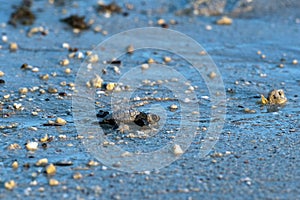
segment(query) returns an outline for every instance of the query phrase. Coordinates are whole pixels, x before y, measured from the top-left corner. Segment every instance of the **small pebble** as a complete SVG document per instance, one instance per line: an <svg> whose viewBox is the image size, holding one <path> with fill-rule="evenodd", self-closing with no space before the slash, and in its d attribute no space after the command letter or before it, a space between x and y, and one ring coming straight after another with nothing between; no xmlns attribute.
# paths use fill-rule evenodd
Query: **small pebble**
<svg viewBox="0 0 300 200"><path fill-rule="evenodd" d="M70 45L67 43L63 43L62 46L63 48L68 49L70 48Z"/></svg>
<svg viewBox="0 0 300 200"><path fill-rule="evenodd" d="M90 80L87 84L88 87L93 86L91 87L97 88L101 88L103 81L103 80L100 76L96 75L96 77Z"/></svg>
<svg viewBox="0 0 300 200"><path fill-rule="evenodd" d="M127 48L127 53L132 54L134 51L134 46L133 45L129 45Z"/></svg>
<svg viewBox="0 0 300 200"><path fill-rule="evenodd" d="M40 78L42 80L48 80L49 78L49 74L43 74L45 75L41 75Z"/></svg>
<svg viewBox="0 0 300 200"><path fill-rule="evenodd" d="M165 56L164 59L165 62L167 63L172 61L171 57L167 56Z"/></svg>
<svg viewBox="0 0 300 200"><path fill-rule="evenodd" d="M16 184L14 180L10 180L10 181L5 182L4 187L8 190L13 190L16 186Z"/></svg>
<svg viewBox="0 0 300 200"><path fill-rule="evenodd" d="M148 60L148 64L152 64L155 63L154 59L150 58Z"/></svg>
<svg viewBox="0 0 300 200"><path fill-rule="evenodd" d="M99 58L97 54L93 54L88 57L88 62L90 63L94 63L98 62Z"/></svg>
<svg viewBox="0 0 300 200"><path fill-rule="evenodd" d="M284 68L284 63L283 65L282 63L277 66L280 68Z"/></svg>
<svg viewBox="0 0 300 200"><path fill-rule="evenodd" d="M211 25L207 25L206 24L205 29L209 31L212 30L212 26Z"/></svg>
<svg viewBox="0 0 300 200"><path fill-rule="evenodd" d="M166 23L164 19L159 19L157 22L158 25L162 25Z"/></svg>
<svg viewBox="0 0 300 200"><path fill-rule="evenodd" d="M73 175L73 179L77 179L75 180L80 179L83 177L81 173L77 172L74 174Z"/></svg>
<svg viewBox="0 0 300 200"><path fill-rule="evenodd" d="M111 91L115 88L116 84L114 83L108 83L106 86L106 90L109 91Z"/></svg>
<svg viewBox="0 0 300 200"><path fill-rule="evenodd" d="M141 67L142 70L145 70L149 68L149 64L145 63L146 64L142 64Z"/></svg>
<svg viewBox="0 0 300 200"><path fill-rule="evenodd" d="M26 94L28 92L28 88L24 87L22 88L20 88L19 91L20 94Z"/></svg>
<svg viewBox="0 0 300 200"><path fill-rule="evenodd" d="M218 75L214 72L211 72L209 75L210 78L213 79Z"/></svg>
<svg viewBox="0 0 300 200"><path fill-rule="evenodd" d="M171 111L174 111L178 109L178 106L175 104L173 104L169 107Z"/></svg>
<svg viewBox="0 0 300 200"><path fill-rule="evenodd" d="M27 150L32 151L34 151L38 149L38 142L28 142L26 145Z"/></svg>
<svg viewBox="0 0 300 200"><path fill-rule="evenodd" d="M219 25L231 25L232 23L232 19L226 16L224 16L220 19L216 21L218 22L215 22Z"/></svg>
<svg viewBox="0 0 300 200"><path fill-rule="evenodd" d="M17 43L13 42L12 43L11 42L9 46L10 50L11 51L15 51L19 48L18 47Z"/></svg>
<svg viewBox="0 0 300 200"><path fill-rule="evenodd" d="M66 120L63 119L59 117L57 119L56 117L55 123L60 124L58 125L63 125L67 124Z"/></svg>
<svg viewBox="0 0 300 200"><path fill-rule="evenodd" d="M292 62L293 65L297 65L298 64L298 60L294 59Z"/></svg>
<svg viewBox="0 0 300 200"><path fill-rule="evenodd" d="M12 144L11 144L7 147L9 151L10 150L21 149L21 146L19 144L15 143L14 143Z"/></svg>
<svg viewBox="0 0 300 200"><path fill-rule="evenodd" d="M48 163L48 159L47 158L43 158L39 160L35 163L35 166L43 166L43 167L47 165Z"/></svg>
<svg viewBox="0 0 300 200"><path fill-rule="evenodd" d="M175 144L173 147L173 152L175 156L178 156L183 154L184 152L180 146L181 145Z"/></svg>
<svg viewBox="0 0 300 200"><path fill-rule="evenodd" d="M5 44L8 40L8 39L7 35L2 35L2 40Z"/></svg>
<svg viewBox="0 0 300 200"><path fill-rule="evenodd" d="M0 71L0 77L4 76L6 74L2 71Z"/></svg>
<svg viewBox="0 0 300 200"><path fill-rule="evenodd" d="M69 65L69 63L70 63L68 59L64 59L60 61L60 65L65 66Z"/></svg>
<svg viewBox="0 0 300 200"><path fill-rule="evenodd" d="M96 161L90 160L92 161L89 161L87 165L90 166L98 166L100 164Z"/></svg>
<svg viewBox="0 0 300 200"><path fill-rule="evenodd" d="M49 181L49 185L52 186L56 186L60 184L59 181L58 181L55 179L50 179Z"/></svg>
<svg viewBox="0 0 300 200"><path fill-rule="evenodd" d="M56 167L52 164L51 164L47 166L46 169L46 173L49 175L54 175L56 172Z"/></svg>
<svg viewBox="0 0 300 200"><path fill-rule="evenodd" d="M57 93L59 91L55 88L50 86L48 88L48 92L52 94Z"/></svg>
<svg viewBox="0 0 300 200"><path fill-rule="evenodd" d="M66 74L70 74L71 73L71 69L70 68L66 68L65 71Z"/></svg>
<svg viewBox="0 0 300 200"><path fill-rule="evenodd" d="M39 68L38 67L34 67L34 69L33 67L31 71L34 72L39 72Z"/></svg>
<svg viewBox="0 0 300 200"><path fill-rule="evenodd" d="M19 165L17 161L14 161L12 164L12 168L15 169L17 169Z"/></svg>

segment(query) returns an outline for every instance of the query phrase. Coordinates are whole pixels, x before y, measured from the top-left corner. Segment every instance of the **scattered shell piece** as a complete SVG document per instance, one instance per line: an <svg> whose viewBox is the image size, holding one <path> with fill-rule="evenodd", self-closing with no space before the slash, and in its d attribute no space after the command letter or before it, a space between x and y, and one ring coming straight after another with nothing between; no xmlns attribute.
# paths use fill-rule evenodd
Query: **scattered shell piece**
<svg viewBox="0 0 300 200"><path fill-rule="evenodd" d="M65 66L69 65L70 61L68 59L64 59L60 61L60 65Z"/></svg>
<svg viewBox="0 0 300 200"><path fill-rule="evenodd" d="M35 163L35 166L43 166L43 167L47 165L48 163L48 159L47 158L43 158L39 160Z"/></svg>
<svg viewBox="0 0 300 200"><path fill-rule="evenodd" d="M27 128L32 131L37 131L39 129L36 127L32 127L34 126Z"/></svg>
<svg viewBox="0 0 300 200"><path fill-rule="evenodd" d="M230 18L226 16L223 16L221 19L217 20L216 24L221 25L231 25L233 20Z"/></svg>
<svg viewBox="0 0 300 200"><path fill-rule="evenodd" d="M73 179L77 179L75 180L80 179L83 177L81 173L77 172L74 174L73 175Z"/></svg>
<svg viewBox="0 0 300 200"><path fill-rule="evenodd" d="M103 79L98 75L96 75L96 77L90 80L87 84L88 87L93 86L91 87L97 88L101 88L102 87Z"/></svg>
<svg viewBox="0 0 300 200"><path fill-rule="evenodd" d="M17 169L19 165L17 161L14 161L12 164L12 168L15 169Z"/></svg>
<svg viewBox="0 0 300 200"><path fill-rule="evenodd" d="M40 79L44 80L48 80L49 78L49 74L43 74L45 75L41 75L40 78Z"/></svg>
<svg viewBox="0 0 300 200"><path fill-rule="evenodd" d="M28 88L24 87L22 88L20 88L19 91L20 94L26 94L28 92Z"/></svg>
<svg viewBox="0 0 300 200"><path fill-rule="evenodd" d="M292 62L292 64L297 65L298 64L298 60L294 59Z"/></svg>
<svg viewBox="0 0 300 200"><path fill-rule="evenodd" d="M15 143L14 143L12 144L11 144L7 147L9 151L10 150L21 149L21 146L19 144Z"/></svg>
<svg viewBox="0 0 300 200"><path fill-rule="evenodd" d="M173 104L168 108L172 111L174 111L178 109L178 106L175 104Z"/></svg>
<svg viewBox="0 0 300 200"><path fill-rule="evenodd" d="M49 86L47 91L52 94L59 92L58 91L56 88Z"/></svg>
<svg viewBox="0 0 300 200"><path fill-rule="evenodd" d="M63 43L62 46L63 48L67 49L71 48L70 47L69 43Z"/></svg>
<svg viewBox="0 0 300 200"><path fill-rule="evenodd" d="M6 94L4 95L3 96L4 99L9 99L10 95L11 94Z"/></svg>
<svg viewBox="0 0 300 200"><path fill-rule="evenodd" d="M98 166L100 164L96 161L92 160L90 160L87 165L90 166Z"/></svg>
<svg viewBox="0 0 300 200"><path fill-rule="evenodd" d="M66 74L70 74L71 73L71 69L70 68L66 68L65 71Z"/></svg>
<svg viewBox="0 0 300 200"><path fill-rule="evenodd" d="M244 110L245 113L252 113L250 114L256 113L256 111L252 109L246 108Z"/></svg>
<svg viewBox="0 0 300 200"><path fill-rule="evenodd" d="M34 72L39 72L39 68L38 67L34 67L34 69L33 67L31 71Z"/></svg>
<svg viewBox="0 0 300 200"><path fill-rule="evenodd" d="M145 70L149 68L149 64L145 63L146 64L142 64L141 67L142 70Z"/></svg>
<svg viewBox="0 0 300 200"><path fill-rule="evenodd" d="M38 114L38 112L34 111L31 113L33 116L37 116Z"/></svg>
<svg viewBox="0 0 300 200"><path fill-rule="evenodd" d="M41 33L42 35L46 35L48 34L48 30L41 26L39 27L33 27L28 31L27 36L30 37L37 33Z"/></svg>
<svg viewBox="0 0 300 200"><path fill-rule="evenodd" d="M211 25L207 25L206 24L205 29L209 31L212 30L212 26Z"/></svg>
<svg viewBox="0 0 300 200"><path fill-rule="evenodd" d="M148 64L152 64L155 63L154 59L150 58L148 60Z"/></svg>
<svg viewBox="0 0 300 200"><path fill-rule="evenodd" d="M282 63L281 63L277 66L280 68L284 68L284 64Z"/></svg>
<svg viewBox="0 0 300 200"><path fill-rule="evenodd" d="M8 40L8 39L7 35L2 35L2 40L5 44Z"/></svg>
<svg viewBox="0 0 300 200"><path fill-rule="evenodd" d="M266 55L262 54L261 57L263 59L267 58L266 57Z"/></svg>
<svg viewBox="0 0 300 200"><path fill-rule="evenodd" d="M127 48L127 53L132 54L134 51L135 50L133 45L129 45Z"/></svg>
<svg viewBox="0 0 300 200"><path fill-rule="evenodd" d="M106 86L106 90L111 91L115 88L116 84L114 83L108 83Z"/></svg>
<svg viewBox="0 0 300 200"><path fill-rule="evenodd" d="M59 125L65 125L67 123L66 120L62 119L64 118L57 117L55 121L55 123L57 123Z"/></svg>
<svg viewBox="0 0 300 200"><path fill-rule="evenodd" d="M56 186L60 184L59 181L58 181L55 179L49 179L49 185L52 186Z"/></svg>
<svg viewBox="0 0 300 200"><path fill-rule="evenodd" d="M23 108L21 103L14 103L13 106L16 110L22 110Z"/></svg>
<svg viewBox="0 0 300 200"><path fill-rule="evenodd" d="M4 187L9 190L13 190L16 186L16 184L14 180L10 180L10 181L5 182Z"/></svg>
<svg viewBox="0 0 300 200"><path fill-rule="evenodd" d="M178 156L183 154L184 152L180 146L181 145L175 144L173 147L173 152L175 156Z"/></svg>
<svg viewBox="0 0 300 200"><path fill-rule="evenodd" d="M56 172L56 168L53 164L49 164L46 168L46 173L49 175L54 175Z"/></svg>
<svg viewBox="0 0 300 200"><path fill-rule="evenodd" d="M214 72L211 72L209 75L210 78L213 79L218 75Z"/></svg>
<svg viewBox="0 0 300 200"><path fill-rule="evenodd" d="M26 145L27 150L32 151L34 151L38 149L38 142L28 142Z"/></svg>
<svg viewBox="0 0 300 200"><path fill-rule="evenodd" d="M6 74L2 71L0 71L0 77L4 76Z"/></svg>
<svg viewBox="0 0 300 200"><path fill-rule="evenodd" d="M11 51L16 51L18 48L18 44L14 42L12 42L12 44L11 42L9 46L10 50Z"/></svg>
<svg viewBox="0 0 300 200"><path fill-rule="evenodd" d="M158 25L162 25L166 23L164 19L159 19L157 22Z"/></svg>
<svg viewBox="0 0 300 200"><path fill-rule="evenodd" d="M166 61L167 63L172 61L172 58L168 56L165 56L164 59L165 63Z"/></svg>
<svg viewBox="0 0 300 200"><path fill-rule="evenodd" d="M93 63L95 63L99 61L99 58L97 54L91 54L88 58L88 62Z"/></svg>

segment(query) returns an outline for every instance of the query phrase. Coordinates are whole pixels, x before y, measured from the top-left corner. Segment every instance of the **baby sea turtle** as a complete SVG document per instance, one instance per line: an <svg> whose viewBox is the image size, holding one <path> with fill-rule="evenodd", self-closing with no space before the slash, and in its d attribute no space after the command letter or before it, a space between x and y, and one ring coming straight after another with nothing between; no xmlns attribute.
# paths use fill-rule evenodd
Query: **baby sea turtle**
<svg viewBox="0 0 300 200"><path fill-rule="evenodd" d="M102 118L102 121L100 121L100 124L104 124L117 125L121 123L123 123L128 124L133 123L139 126L148 126L148 125L157 123L160 119L158 115L150 113L141 112L137 110L131 109L123 111L119 111L112 113L110 113L106 111L100 110L97 115L97 117Z"/></svg>
<svg viewBox="0 0 300 200"><path fill-rule="evenodd" d="M269 98L265 98L262 94L261 97L261 103L265 105L265 104L274 105L284 105L287 101L287 99L283 90L281 89L277 89L279 90L273 90L269 92L268 97Z"/></svg>

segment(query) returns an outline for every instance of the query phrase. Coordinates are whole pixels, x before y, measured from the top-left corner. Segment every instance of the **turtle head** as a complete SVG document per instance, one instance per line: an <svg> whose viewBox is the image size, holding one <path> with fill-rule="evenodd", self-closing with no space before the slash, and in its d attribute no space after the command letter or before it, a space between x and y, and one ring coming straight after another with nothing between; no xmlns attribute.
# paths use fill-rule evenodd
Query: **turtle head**
<svg viewBox="0 0 300 200"><path fill-rule="evenodd" d="M147 120L150 124L154 124L158 122L160 119L160 117L158 115L149 113L148 115L147 113Z"/></svg>
<svg viewBox="0 0 300 200"><path fill-rule="evenodd" d="M281 89L277 90L273 90L269 93L269 97L268 97L270 104L277 104L281 105L286 103L287 101L287 99L285 95L283 90Z"/></svg>

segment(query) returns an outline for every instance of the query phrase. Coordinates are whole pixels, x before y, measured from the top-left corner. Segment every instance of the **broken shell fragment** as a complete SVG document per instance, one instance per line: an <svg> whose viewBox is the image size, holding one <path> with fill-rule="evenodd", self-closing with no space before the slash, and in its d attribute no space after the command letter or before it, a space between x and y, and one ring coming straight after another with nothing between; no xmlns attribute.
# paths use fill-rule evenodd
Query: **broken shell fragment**
<svg viewBox="0 0 300 200"><path fill-rule="evenodd" d="M184 152L180 146L181 145L175 144L173 147L173 152L175 156L179 156L183 154Z"/></svg>
<svg viewBox="0 0 300 200"><path fill-rule="evenodd" d="M96 77L90 80L87 84L88 87L93 86L91 87L97 88L101 88L102 87L103 79L98 75L96 75Z"/></svg>
<svg viewBox="0 0 300 200"><path fill-rule="evenodd" d="M56 186L60 184L59 181L58 181L55 179L50 179L49 181L49 185L52 186Z"/></svg>
<svg viewBox="0 0 300 200"><path fill-rule="evenodd" d="M34 151L38 149L38 142L28 142L26 145L27 150L32 151Z"/></svg>
<svg viewBox="0 0 300 200"><path fill-rule="evenodd" d="M54 175L56 172L56 167L52 164L51 164L47 166L46 169L46 173L49 175Z"/></svg>
<svg viewBox="0 0 300 200"><path fill-rule="evenodd" d="M216 21L216 24L221 25L231 25L232 23L232 19L226 16L223 16L222 18Z"/></svg>
<svg viewBox="0 0 300 200"><path fill-rule="evenodd" d="M59 117L57 119L56 117L55 123L57 123L59 125L63 125L67 124L66 120L63 119Z"/></svg>
<svg viewBox="0 0 300 200"><path fill-rule="evenodd" d="M35 166L46 166L48 163L48 159L47 158L43 158L39 160L35 163Z"/></svg>
<svg viewBox="0 0 300 200"><path fill-rule="evenodd" d="M16 184L14 180L10 180L10 181L5 182L4 187L9 190L11 190L15 188L16 186Z"/></svg>

